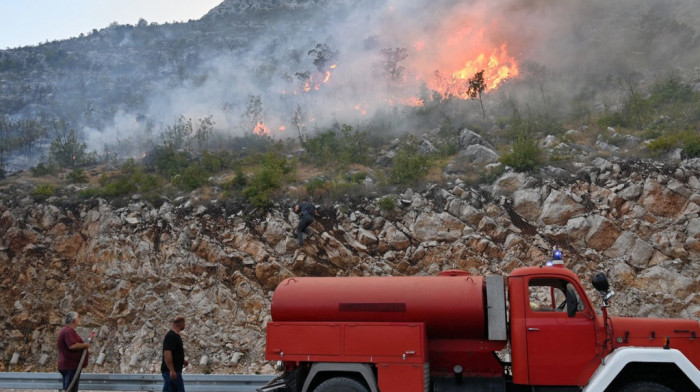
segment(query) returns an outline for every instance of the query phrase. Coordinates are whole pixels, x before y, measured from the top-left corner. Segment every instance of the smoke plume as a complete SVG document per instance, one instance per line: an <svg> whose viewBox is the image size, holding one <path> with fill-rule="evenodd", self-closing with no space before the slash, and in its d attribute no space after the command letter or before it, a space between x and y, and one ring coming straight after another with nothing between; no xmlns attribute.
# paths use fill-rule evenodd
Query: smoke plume
<svg viewBox="0 0 700 392"><path fill-rule="evenodd" d="M611 80L638 73L650 79L673 71L688 79L697 79L698 39L694 26L700 25L700 13L691 0L552 1L548 0L423 0L415 1L302 1L282 3L280 12L264 11L265 2L226 1L197 24L215 20L225 9L248 9L249 19L231 19L236 23L247 24L248 37L218 37L232 45L216 45L196 64L189 64L182 82L157 88L157 93L147 98L146 117L158 124L168 124L180 116L197 119L212 116L217 131L232 136L255 132L282 138L321 129L337 122L360 126L382 113L402 113L439 96L460 95L469 78L479 71L493 69L494 77L487 78L486 103L495 106L499 98L526 99L533 89L561 105L585 88L597 89L599 98L614 90ZM119 113L112 126L91 139L104 141L106 134L118 134L120 138L141 134L144 126L136 114ZM412 131L410 123L395 122L396 131Z"/></svg>

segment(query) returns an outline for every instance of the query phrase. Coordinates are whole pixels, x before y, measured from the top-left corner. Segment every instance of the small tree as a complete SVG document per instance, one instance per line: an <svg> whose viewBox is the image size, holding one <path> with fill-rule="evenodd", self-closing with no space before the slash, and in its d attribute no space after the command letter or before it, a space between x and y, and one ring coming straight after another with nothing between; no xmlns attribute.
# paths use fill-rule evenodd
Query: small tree
<svg viewBox="0 0 700 392"><path fill-rule="evenodd" d="M262 123L264 117L263 106L262 102L261 95L248 95L248 103L244 112L241 117L243 127L245 132L248 133L253 134L258 124Z"/></svg>
<svg viewBox="0 0 700 392"><path fill-rule="evenodd" d="M467 92L468 96L472 99L478 98L481 108L482 112L482 116L485 120L486 117L482 98L482 93L486 90L487 86L484 80L484 69L475 74L472 78L468 79L468 87Z"/></svg>
<svg viewBox="0 0 700 392"><path fill-rule="evenodd" d="M80 141L75 130L71 129L67 134L57 136L51 144L49 156L50 161L54 162L60 166L65 167L72 166L76 164L81 164L85 162L87 155L86 150L87 146L85 142Z"/></svg>
<svg viewBox="0 0 700 392"><path fill-rule="evenodd" d="M383 58L381 65L383 73L389 85L399 85L404 82L405 74L405 67L400 63L408 57L407 50L406 48L400 48L387 48L381 49L379 53Z"/></svg>
<svg viewBox="0 0 700 392"><path fill-rule="evenodd" d="M300 144L303 145L306 134L306 128L305 124L307 115L305 108L301 104L297 104L293 112L291 117L291 121L297 130L297 132Z"/></svg>
<svg viewBox="0 0 700 392"><path fill-rule="evenodd" d="M167 127L162 136L164 145L167 148L174 150L178 150L185 147L188 142L190 137L194 130L191 119L188 119L181 115L178 119L176 124Z"/></svg>
<svg viewBox="0 0 700 392"><path fill-rule="evenodd" d="M326 72L333 63L338 56L339 52L331 49L328 44L324 43L322 44L320 43L315 46L315 48L308 51L308 56L314 55L315 57L313 63L317 70L322 73Z"/></svg>
<svg viewBox="0 0 700 392"><path fill-rule="evenodd" d="M210 138L213 133L213 127L214 123L212 119L212 115L210 115L205 118L198 120L198 124L194 136L198 143L199 149L202 150L207 146L208 139Z"/></svg>
<svg viewBox="0 0 700 392"><path fill-rule="evenodd" d="M619 77L618 81L620 88L627 97L623 110L625 117L629 118L637 128L642 129L648 124L652 109L648 100L644 99L641 94L637 89L640 83L641 74L637 72L630 73L627 73Z"/></svg>

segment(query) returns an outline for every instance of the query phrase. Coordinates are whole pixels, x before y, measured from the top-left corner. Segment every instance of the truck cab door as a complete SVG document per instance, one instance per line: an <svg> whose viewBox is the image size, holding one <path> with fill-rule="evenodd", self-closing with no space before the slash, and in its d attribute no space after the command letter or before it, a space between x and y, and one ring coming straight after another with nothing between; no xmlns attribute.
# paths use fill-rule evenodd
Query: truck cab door
<svg viewBox="0 0 700 392"><path fill-rule="evenodd" d="M572 282L560 277L553 278L531 277L528 281L529 306L526 306L525 315L529 385L581 385L581 376L589 371L597 359L596 353L595 316L592 309L587 309L588 305L583 301L580 287Z"/></svg>

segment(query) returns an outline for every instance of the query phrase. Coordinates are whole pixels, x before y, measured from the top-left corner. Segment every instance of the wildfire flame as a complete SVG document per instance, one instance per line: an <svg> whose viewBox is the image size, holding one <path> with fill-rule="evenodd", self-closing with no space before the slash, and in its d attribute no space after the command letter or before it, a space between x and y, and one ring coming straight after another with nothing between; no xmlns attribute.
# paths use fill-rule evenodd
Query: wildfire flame
<svg viewBox="0 0 700 392"><path fill-rule="evenodd" d="M337 64L332 64L326 72L325 76L322 82L323 83L325 84L326 83L329 81L332 74L331 70L335 69L337 66Z"/></svg>
<svg viewBox="0 0 700 392"><path fill-rule="evenodd" d="M484 71L483 76L486 87L484 91L488 91L496 89L502 83L508 79L519 75L518 61L507 53L507 44L503 44L498 48L494 49L489 52L483 52L478 54L472 59L466 60L462 63L461 68L446 75L439 71L435 71L433 77L427 81L428 87L440 93L445 97L454 96L464 99L468 99L469 80L475 77L478 72Z"/></svg>
<svg viewBox="0 0 700 392"><path fill-rule="evenodd" d="M255 134L260 136L269 135L270 133L269 129L267 128L263 122L258 122L255 127L253 131Z"/></svg>
<svg viewBox="0 0 700 392"><path fill-rule="evenodd" d="M491 22L487 25L464 27L463 18L456 17L432 30L423 30L423 32L407 32L407 38L414 43L401 48L407 56L395 61L394 68L385 66L382 70L391 72L392 81L385 91L379 92L383 96L371 97L364 103L347 106L364 118L370 111L370 105L379 102L394 106L421 107L425 104L424 99L437 95L447 98L454 97L467 100L474 97L474 83L477 77L483 77L483 84L477 84L480 93L495 90L507 80L520 75L519 64L515 57L508 52L509 47L506 41L494 40L492 30L497 30L498 23ZM338 72L338 64L333 64L317 71L296 74L297 78L289 77L290 88L282 91L282 95L302 96L324 90L346 87L347 75ZM268 135L272 132L283 132L288 128L284 125L278 126L282 119L268 123L275 125L268 128L262 121L255 128L254 133L260 135ZM426 97L418 98L416 92L426 88L431 92ZM351 66L342 69L356 69ZM478 20L471 16L469 20ZM369 89L375 92L379 89Z"/></svg>
<svg viewBox="0 0 700 392"><path fill-rule="evenodd" d="M367 106L363 104L357 104L354 106L354 110L358 111L362 116L365 116L367 113Z"/></svg>
<svg viewBox="0 0 700 392"><path fill-rule="evenodd" d="M496 88L501 83L508 78L517 76L519 72L517 61L513 58L508 56L506 43L498 49L494 49L488 56L484 53L479 54L476 59L467 62L463 68L452 75L456 78L464 80L472 77L478 72L484 70L484 77L487 87L487 91Z"/></svg>

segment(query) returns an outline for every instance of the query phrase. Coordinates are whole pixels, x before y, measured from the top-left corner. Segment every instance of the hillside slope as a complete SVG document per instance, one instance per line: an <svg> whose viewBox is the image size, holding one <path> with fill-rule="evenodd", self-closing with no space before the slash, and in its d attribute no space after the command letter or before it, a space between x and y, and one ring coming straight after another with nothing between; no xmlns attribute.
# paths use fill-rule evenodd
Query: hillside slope
<svg viewBox="0 0 700 392"><path fill-rule="evenodd" d="M431 275L445 269L458 268L477 274L505 274L519 266L541 265L550 258L553 247L562 249L566 266L579 274L595 304L601 300L589 285L595 272L606 271L617 295L613 298L611 313L626 316L680 317L700 320L700 262L700 160L685 161L678 165L599 158L577 171L554 181L508 171L489 188L472 188L457 179L441 186L431 185L419 192L407 189L398 193L396 209L379 209L381 197L320 206L321 215L301 249L290 234L297 221L291 210L294 200L283 201L262 218L252 218L239 206L215 202L202 203L187 198L164 203L157 209L135 197L127 206L116 207L100 199L82 201L60 196L37 202L28 195L30 184L3 184L0 203L0 289L5 293L0 304L0 348L7 359L17 352L21 361L15 367L0 361L1 371L53 371L56 358L55 339L64 312L77 309L83 316L82 335L93 329L100 331L94 351L107 354L104 364L89 367L93 372L157 373L161 340L172 314L183 313L189 320L184 342L192 365L188 372L243 373L274 372L264 360L264 337L272 290L284 277L299 276Z"/></svg>

